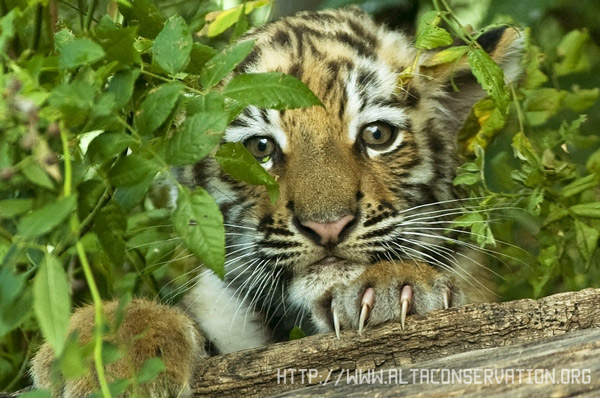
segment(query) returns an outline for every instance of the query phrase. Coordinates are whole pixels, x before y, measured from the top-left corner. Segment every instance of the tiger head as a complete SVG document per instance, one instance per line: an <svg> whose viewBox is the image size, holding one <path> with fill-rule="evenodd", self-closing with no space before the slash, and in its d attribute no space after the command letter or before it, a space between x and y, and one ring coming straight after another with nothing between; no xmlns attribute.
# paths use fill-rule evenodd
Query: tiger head
<svg viewBox="0 0 600 398"><path fill-rule="evenodd" d="M397 261L414 258L443 262L443 258L434 258L424 249L429 233L419 233L419 214L432 214L456 197L452 184L458 162L456 134L472 105L484 95L464 60L428 69L423 66L436 53L428 52L421 54L409 84L399 87L399 75L415 62L417 54L411 38L377 24L357 8L316 12L306 12L267 25L249 34L256 42L253 50L235 73L283 72L301 79L322 101L323 106L280 111L247 107L226 131L225 142L242 142L279 184L281 194L275 203L271 203L264 187L249 185L232 179L213 164L196 167L195 183L204 185L218 200L225 218L228 248L227 276L242 294L252 298L276 319L284 316L286 305L302 305L314 299L333 283L350 279L373 263L383 260ZM479 43L503 69L507 81L514 81L518 76L523 39L517 30L500 28L480 36Z"/></svg>

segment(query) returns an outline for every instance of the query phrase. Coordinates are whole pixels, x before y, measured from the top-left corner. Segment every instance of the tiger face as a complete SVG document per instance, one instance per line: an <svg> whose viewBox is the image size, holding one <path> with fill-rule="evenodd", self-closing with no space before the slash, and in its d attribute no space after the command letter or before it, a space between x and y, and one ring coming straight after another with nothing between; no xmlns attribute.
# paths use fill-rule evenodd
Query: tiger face
<svg viewBox="0 0 600 398"><path fill-rule="evenodd" d="M409 85L398 86L399 75L414 63L417 54L412 39L377 24L355 7L343 10L307 12L266 25L249 35L257 41L251 53L235 73L284 72L300 79L321 99L323 106L280 111L247 107L227 129L224 141L242 142L279 184L280 198L272 204L264 188L233 180L211 163L194 167L193 179L214 194L224 214L227 232L227 281L251 308L264 313L271 326L299 324L306 314L313 322L301 326L311 332L343 327L361 327L362 307L368 288L376 293L370 302L370 321L375 323L377 304L383 321L393 319L401 308L402 288L408 284L423 288L412 291L409 312L419 312L473 300L456 279L456 257L439 237L439 228L423 227L425 220L441 220L457 196L452 184L457 164L456 133L473 103L484 96L464 61L452 66L416 70ZM508 82L518 77L522 40L518 31L502 28L482 36L478 41L504 69ZM419 64L424 64L434 53L420 55ZM392 280L394 294L383 293ZM453 92L450 75L461 92ZM359 305L355 315L347 308ZM439 298L432 298L437 290L443 291ZM331 311L337 299L339 310Z"/></svg>

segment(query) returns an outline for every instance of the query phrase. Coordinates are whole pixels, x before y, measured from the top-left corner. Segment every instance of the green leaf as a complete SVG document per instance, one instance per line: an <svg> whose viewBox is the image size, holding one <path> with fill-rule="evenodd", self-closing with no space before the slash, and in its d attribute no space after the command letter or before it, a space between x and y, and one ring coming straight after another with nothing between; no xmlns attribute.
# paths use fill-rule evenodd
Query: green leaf
<svg viewBox="0 0 600 398"><path fill-rule="evenodd" d="M225 143L220 147L215 156L216 159L223 169L225 171L232 176L237 179L253 185L264 185L268 191L271 201L275 202L279 194L279 190L278 185L274 178L268 173L248 151L242 143Z"/></svg>
<svg viewBox="0 0 600 398"><path fill-rule="evenodd" d="M584 177L577 179L571 183L563 187L560 191L561 196L567 198L578 194L587 190L597 188L600 182L600 176L596 174L591 174Z"/></svg>
<svg viewBox="0 0 600 398"><path fill-rule="evenodd" d="M205 89L211 88L221 81L226 76L241 62L245 59L247 55L251 52L254 46L254 40L247 40L227 48L206 62L200 76L200 82Z"/></svg>
<svg viewBox="0 0 600 398"><path fill-rule="evenodd" d="M34 200L32 199L8 199L0 201L0 218L11 218L18 215L25 213L29 211L33 208Z"/></svg>
<svg viewBox="0 0 600 398"><path fill-rule="evenodd" d="M589 203L579 204L571 206L569 209L572 213L578 216L583 217L596 218L600 218L600 202L591 202Z"/></svg>
<svg viewBox="0 0 600 398"><path fill-rule="evenodd" d="M138 38L138 26L126 27L117 27L108 15L104 15L95 30L96 39L102 46L106 53L105 57L107 62L116 61L122 65L129 65L142 62L139 52L134 47L135 43Z"/></svg>
<svg viewBox="0 0 600 398"><path fill-rule="evenodd" d="M190 55L190 61L187 66L185 72L197 75L201 74L203 67L206 63L209 60L217 54L217 51L213 48L209 46L204 45L200 43L193 43Z"/></svg>
<svg viewBox="0 0 600 398"><path fill-rule="evenodd" d="M119 267L123 265L125 256L125 242L123 236L127 228L127 221L125 212L118 205L111 203L100 210L94 219L94 231L98 237L102 246L110 259L115 266Z"/></svg>
<svg viewBox="0 0 600 398"><path fill-rule="evenodd" d="M109 179L112 184L117 187L124 186L131 186L142 182L149 178L153 178L160 169L160 167L154 162L145 158L138 154L135 153L120 159L111 169L108 174Z"/></svg>
<svg viewBox="0 0 600 398"><path fill-rule="evenodd" d="M12 39L16 33L16 31L14 28L15 23L15 19L21 15L20 8L16 7L7 13L0 18L0 58L7 58L6 48L8 44Z"/></svg>
<svg viewBox="0 0 600 398"><path fill-rule="evenodd" d="M465 174L460 174L454 179L453 184L454 185L472 185L477 183L482 180L481 179L480 174L470 173L463 173Z"/></svg>
<svg viewBox="0 0 600 398"><path fill-rule="evenodd" d="M97 164L116 157L128 148L137 145L137 139L130 135L123 133L114 133L106 132L97 136L90 144L86 153L86 154L92 162Z"/></svg>
<svg viewBox="0 0 600 398"><path fill-rule="evenodd" d="M290 331L289 336L289 340L295 340L306 337L306 333L301 329L299 327L295 327Z"/></svg>
<svg viewBox="0 0 600 398"><path fill-rule="evenodd" d="M438 11L428 11L419 20L417 28L416 39L416 45L415 43L416 49L427 50L442 46L446 46L452 44L452 38L448 32L444 29L439 27L438 25L441 21Z"/></svg>
<svg viewBox="0 0 600 398"><path fill-rule="evenodd" d="M162 29L164 20L157 6L152 3L154 2L147 0L136 0L132 2L131 6L126 6L121 3L119 6L119 10L128 22L128 25L132 25L132 23L139 27L138 31L139 35L146 38L153 39L157 36Z"/></svg>
<svg viewBox="0 0 600 398"><path fill-rule="evenodd" d="M600 232L598 229L588 226L587 224L577 220L574 221L575 226L577 246L582 256L588 264L590 262L598 246L598 241L600 237Z"/></svg>
<svg viewBox="0 0 600 398"><path fill-rule="evenodd" d="M193 41L191 32L185 20L180 15L172 15L165 23L163 28L154 41L153 50L153 59L162 69L171 74L175 74L182 71L187 65L190 59L190 55Z"/></svg>
<svg viewBox="0 0 600 398"><path fill-rule="evenodd" d="M186 119L182 127L177 130L167 144L166 158L170 165L182 165L196 163L208 155L220 142L228 121L227 113L215 113L199 112Z"/></svg>
<svg viewBox="0 0 600 398"><path fill-rule="evenodd" d="M582 89L575 86L573 92L567 92L563 99L563 104L575 112L581 112L593 106L596 102L600 94L600 88L588 89Z"/></svg>
<svg viewBox="0 0 600 398"><path fill-rule="evenodd" d="M91 40L86 38L76 38L64 45L59 56L59 68L66 69L72 69L83 65L87 65L102 59L106 54L102 46Z"/></svg>
<svg viewBox="0 0 600 398"><path fill-rule="evenodd" d="M16 275L7 264L0 265L0 338L16 328L28 317L32 306L32 299L31 292L27 286L27 274L22 274Z"/></svg>
<svg viewBox="0 0 600 398"><path fill-rule="evenodd" d="M139 133L144 135L152 133L165 122L173 110L184 88L181 83L174 82L161 85L157 88L152 90L144 100L136 114L137 123L136 124Z"/></svg>
<svg viewBox="0 0 600 398"><path fill-rule="evenodd" d="M40 264L33 283L34 311L38 320L42 332L46 340L54 350L58 357L64 349L71 308L71 304L70 289L67 276L60 261L55 257L47 253Z"/></svg>
<svg viewBox="0 0 600 398"><path fill-rule="evenodd" d="M176 209L173 215L173 224L175 229L192 252L221 278L224 278L225 244L223 218L218 206L213 197L203 189L199 187L192 192L186 187L180 187Z"/></svg>
<svg viewBox="0 0 600 398"><path fill-rule="evenodd" d="M58 86L53 89L48 100L50 105L60 110L67 127L72 127L82 125L86 120L94 104L96 88L90 84L82 81L77 80L70 83L64 83Z"/></svg>
<svg viewBox="0 0 600 398"><path fill-rule="evenodd" d="M150 382L155 379L158 375L166 370L166 366L160 358L150 358L145 361L139 371L136 377L137 383L142 384Z"/></svg>
<svg viewBox="0 0 600 398"><path fill-rule="evenodd" d="M107 90L108 93L112 93L115 99L114 107L117 109L123 108L131 98L134 88L135 82L139 76L141 70L137 69L125 69L117 72L113 75L109 82Z"/></svg>
<svg viewBox="0 0 600 398"><path fill-rule="evenodd" d="M494 101L499 109L504 113L509 103L509 96L505 89L504 76L503 70L492 59L485 51L479 48L470 48L467 54L468 61L471 67L472 72L481 86Z"/></svg>
<svg viewBox="0 0 600 398"><path fill-rule="evenodd" d="M557 75L561 76L573 73L585 71L589 69L591 64L588 56L585 52L585 45L589 39L589 35L587 31L574 30L570 32L562 39L557 48L557 55L561 58L560 62L556 64L554 69Z"/></svg>
<svg viewBox="0 0 600 398"><path fill-rule="evenodd" d="M29 163L24 166L21 170L24 176L31 182L39 186L50 190L54 190L55 186L54 182L42 168L38 164L34 163Z"/></svg>
<svg viewBox="0 0 600 398"><path fill-rule="evenodd" d="M77 198L74 194L65 198L59 199L43 206L22 217L17 227L18 234L27 238L37 237L47 233L63 222L76 208Z"/></svg>
<svg viewBox="0 0 600 398"><path fill-rule="evenodd" d="M533 126L544 124L548 119L556 114L560 109L562 100L565 95L565 92L550 88L542 88L526 92L528 93L524 104L525 113L528 123Z"/></svg>
<svg viewBox="0 0 600 398"><path fill-rule="evenodd" d="M274 109L285 109L305 107L316 105L323 105L320 101L305 84L295 77L278 72L266 72L268 73L244 74L234 76L223 91L223 95L245 104Z"/></svg>
<svg viewBox="0 0 600 398"><path fill-rule="evenodd" d="M516 133L512 140L512 145L515 155L520 159L526 162L537 169L539 169L542 167L540 158L535 151L529 139L521 132Z"/></svg>
<svg viewBox="0 0 600 398"><path fill-rule="evenodd" d="M207 35L209 37L214 37L222 33L227 29L235 24L240 18L243 10L246 15L252 12L255 9L270 4L270 0L261 0L257 1L248 1L240 5L221 12L218 15L210 24L208 28Z"/></svg>
<svg viewBox="0 0 600 398"><path fill-rule="evenodd" d="M455 46L447 48L438 52L432 57L424 62L422 66L426 67L430 67L453 62L459 59L464 56L467 52L469 48L463 45L464 46Z"/></svg>

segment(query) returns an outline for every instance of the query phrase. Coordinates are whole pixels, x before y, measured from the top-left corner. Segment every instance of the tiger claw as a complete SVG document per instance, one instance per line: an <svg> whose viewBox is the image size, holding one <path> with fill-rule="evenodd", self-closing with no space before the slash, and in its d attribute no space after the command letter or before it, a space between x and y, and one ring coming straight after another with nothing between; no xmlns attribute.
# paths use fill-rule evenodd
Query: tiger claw
<svg viewBox="0 0 600 398"><path fill-rule="evenodd" d="M401 315L400 319L401 323L401 327L404 331L405 327L405 320L413 298L413 293L412 289L410 285L405 285L402 289L400 298L401 304Z"/></svg>
<svg viewBox="0 0 600 398"><path fill-rule="evenodd" d="M448 309L449 307L450 296L450 292L449 289L445 289L443 295L443 303L444 309Z"/></svg>
<svg viewBox="0 0 600 398"><path fill-rule="evenodd" d="M358 334L361 335L365 322L369 316L374 303L374 292L373 288L369 287L365 291L362 298L361 305L361 309L359 321L359 325Z"/></svg>
<svg viewBox="0 0 600 398"><path fill-rule="evenodd" d="M333 308L332 307L332 311L333 321L334 327L337 339L340 340L340 324L338 315L335 309Z"/></svg>

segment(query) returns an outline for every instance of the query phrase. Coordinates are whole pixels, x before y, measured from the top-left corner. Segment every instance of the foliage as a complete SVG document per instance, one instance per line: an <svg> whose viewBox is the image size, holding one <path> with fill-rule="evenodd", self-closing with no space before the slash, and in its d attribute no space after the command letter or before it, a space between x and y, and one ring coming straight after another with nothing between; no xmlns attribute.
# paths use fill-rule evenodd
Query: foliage
<svg viewBox="0 0 600 398"><path fill-rule="evenodd" d="M124 303L134 294L157 294L167 300L173 294L158 290L159 280L175 279L173 269L189 250L218 275L223 276L225 248L223 218L214 199L200 187L186 188L177 181L173 167L194 164L207 156L214 156L227 124L248 104L282 109L321 104L317 98L296 78L279 74L240 75L229 82L222 81L253 48L252 40L229 46L227 36L233 40L249 27L248 13L270 4L266 1L248 3L243 12L222 11L203 3L187 14L188 18L175 14L168 16L150 1L108 3L108 14L94 20L96 1L81 15L79 27L66 11L56 26L48 9L58 3L15 2L1 18L2 98L0 105L0 173L0 243L1 273L0 334L3 339L0 355L0 390L17 387L26 369L24 365L39 341L37 327L59 357L59 366L67 375L85 367L80 350L72 349L74 336L66 337L72 295L76 304L92 296L97 313L93 357L105 397L130 383L148 382L164 368L157 361L149 362L135 380L107 384L102 375L102 365L111 361L111 348L102 343L102 336L117 327L102 316L101 299L113 294ZM219 150L219 160L228 172L268 186L269 193L276 198L278 186L241 145L234 154ZM174 186L178 192L176 204L172 207L164 197L166 186ZM202 29L209 11L208 35L195 40L192 33Z"/></svg>
<svg viewBox="0 0 600 398"><path fill-rule="evenodd" d="M25 386L27 364L43 335L59 355L58 368L72 377L92 360L102 381L102 365L118 358L118 349L100 341L117 326L102 318L101 298L116 297L124 304L136 293L173 301L189 279L191 253L222 276L224 257L223 219L213 198L201 188L183 187L174 176L173 168L192 164L213 155L224 170L247 183L264 185L273 201L278 196L276 181L239 145L219 145L226 126L246 104L282 109L320 104L318 99L301 83L290 76L272 73L225 78L252 49L253 41L234 42L253 24L253 13L263 11L268 1L248 1L224 12L210 1L169 3L144 0L90 1L86 10L49 0L45 2L9 0L0 3L0 91L0 378L0 392ZM455 182L486 211L469 211L455 223L470 230L474 242L490 250L512 271L500 284L502 296L511 298L598 285L600 210L600 154L598 136L581 112L595 105L599 90L581 83L581 77L598 68L598 51L586 29L564 30L559 20L550 18L547 29L530 33L537 45L530 45L525 77L520 87L505 87L499 67L473 42L473 33L462 25L444 1L421 19L416 41L420 51L437 50L456 36L465 44L439 52L435 62L452 62L466 55L475 76L491 97L476 104L459 137L466 160ZM71 306L91 300L95 303L97 328L93 343L81 347L65 330ZM161 361L150 360L135 379L101 386L104 397L131 383L146 383L163 370ZM399 83L408 84L414 68L406 71ZM169 201L170 186L178 191L176 204ZM597 121L599 112L592 112L589 118Z"/></svg>

